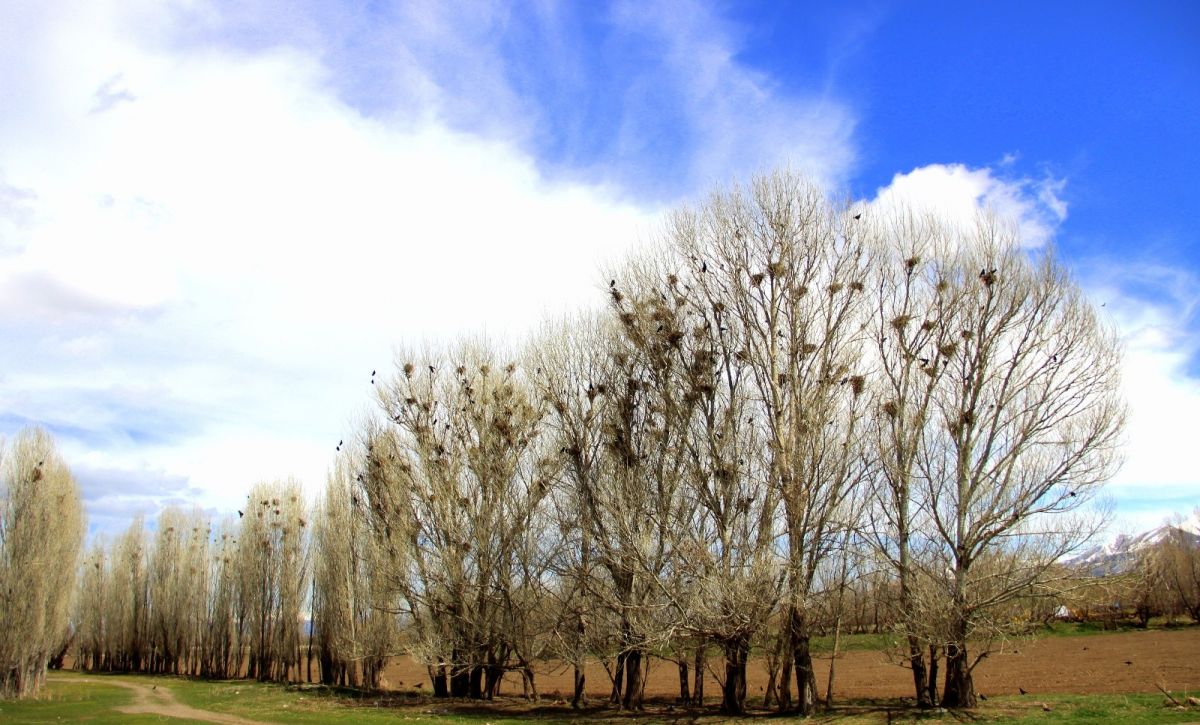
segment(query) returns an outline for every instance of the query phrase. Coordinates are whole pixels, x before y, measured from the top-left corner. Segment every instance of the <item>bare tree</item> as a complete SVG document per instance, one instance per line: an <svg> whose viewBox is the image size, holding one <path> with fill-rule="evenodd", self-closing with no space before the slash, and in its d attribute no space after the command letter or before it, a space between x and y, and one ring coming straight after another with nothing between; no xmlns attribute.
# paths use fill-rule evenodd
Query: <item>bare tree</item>
<svg viewBox="0 0 1200 725"><path fill-rule="evenodd" d="M150 599L152 603L150 622L150 642L152 650L152 671L173 674L189 674L194 666L198 673L200 643L207 620L206 613L208 586L208 522L198 510L188 514L177 508L166 508L159 516L157 533L149 567Z"/></svg>
<svg viewBox="0 0 1200 725"><path fill-rule="evenodd" d="M1200 623L1200 536L1182 527L1182 516L1177 516L1166 525L1164 538L1156 545L1150 554L1151 565L1163 591L1158 598L1163 604L1162 608L1174 613L1185 613L1195 622ZM1194 517L1200 520L1200 508Z"/></svg>
<svg viewBox="0 0 1200 725"><path fill-rule="evenodd" d="M378 547L387 558L388 585L405 608L399 613L413 623L411 650L429 665L435 693L491 698L512 658L522 659L511 629L523 614L529 584L539 578L536 543L546 522L540 511L551 486L544 454L538 446L542 410L531 398L516 363L500 363L498 354L485 344L464 343L446 354L428 354L422 359L404 354L396 378L379 386L379 402L388 425L367 432L365 465L361 477L362 502Z"/></svg>
<svg viewBox="0 0 1200 725"><path fill-rule="evenodd" d="M79 579L79 593L76 599L75 636L77 651L76 660L79 667L94 670L111 667L107 657L110 650L111 609L109 599L109 587L111 576L107 546L102 538L98 538L84 559Z"/></svg>
<svg viewBox="0 0 1200 725"><path fill-rule="evenodd" d="M328 478L324 500L315 514L313 577L313 635L317 641L321 682L331 685L378 687L388 658L398 647L395 603L387 598L381 583L380 568L384 563L370 538L366 520L355 507L358 488L354 479L355 464L348 453L339 458Z"/></svg>
<svg viewBox="0 0 1200 725"><path fill-rule="evenodd" d="M928 708L937 702L936 666L941 633L931 634L931 619L914 594L913 540L923 521L919 487L918 455L935 414L934 394L949 368L937 363L940 356L953 353L961 343L959 331L935 322L945 318L962 302L963 288L950 282L955 270L945 263L954 241L947 238L948 229L936 219L901 210L886 217L869 220L876 261L874 278L878 294L871 330L871 343L876 359L870 386L875 399L871 425L877 476L870 538L894 570L899 590L893 615L906 642L906 661L912 672L917 703Z"/></svg>
<svg viewBox="0 0 1200 725"><path fill-rule="evenodd" d="M110 669L121 671L139 670L147 664L150 635L149 576L148 568L149 548L143 521L139 514L115 542L112 557L112 582L109 588L108 605L111 611L109 618L111 649L108 656Z"/></svg>
<svg viewBox="0 0 1200 725"><path fill-rule="evenodd" d="M65 641L76 587L76 575L84 536L84 521L79 489L49 434L41 429L25 429L18 434L9 450L0 449L0 622L4 622L5 634L0 640L0 697L26 697L36 693L44 681L47 663Z"/></svg>
<svg viewBox="0 0 1200 725"><path fill-rule="evenodd" d="M1055 562L1095 531L1095 523L1066 513L1080 510L1115 469L1118 440L1125 413L1119 397L1119 344L1114 332L1101 323L1081 292L1049 253L1031 261L1020 249L1012 233L990 218L981 217L974 228L966 231L949 265L945 283L958 288L956 304L932 322L935 341L959 338L953 345L929 346L924 353L930 367L946 368L931 398L932 415L924 429L917 460L934 551L925 574L940 587L947 606L945 707L973 707L976 701L971 672L988 650L986 646L972 659L968 654L969 641L986 641L1005 634L1004 617L995 616L1019 596L1053 592L1050 573ZM904 324L926 324L916 318Z"/></svg>
<svg viewBox="0 0 1200 725"><path fill-rule="evenodd" d="M358 679L354 664L354 654L358 640L356 626L358 622L357 589L360 583L358 575L360 551L356 551L356 518L352 514L353 481L350 463L346 454L338 458L327 479L324 498L314 513L313 552L312 628L309 642L315 640L320 664L320 681L327 685L358 685Z"/></svg>
<svg viewBox="0 0 1200 725"><path fill-rule="evenodd" d="M208 578L209 586L206 598L206 623L203 635L203 656L202 675L219 679L235 677L240 674L243 656L240 647L246 635L246 617L239 615L239 583L238 526L231 517L225 517L212 539L212 552Z"/></svg>
<svg viewBox="0 0 1200 725"><path fill-rule="evenodd" d="M609 295L618 333L608 339L611 378L590 383L585 395L609 397L602 410L603 474L588 482L596 487L583 493L591 535L609 586L598 590L620 623L613 696L627 709L640 709L649 649L670 643L687 608L681 603L680 546L692 505L685 494L691 421L701 401L696 391L680 384L690 365L711 366L713 361L691 360L682 348L689 331L689 316L677 297L658 285L670 285L663 258L654 254L628 260L610 285Z"/></svg>
<svg viewBox="0 0 1200 725"><path fill-rule="evenodd" d="M682 211L674 216L665 234L667 259L648 257L630 263L630 271L611 293L615 299L624 289L630 301L651 309L650 324L633 325L623 300L616 300L625 341L653 366L653 379L668 392L660 396L670 427L678 431L677 446L683 454L673 466L681 471L680 514L666 595L674 600L679 625L697 641L697 652L703 652L704 642L720 644L726 660L721 709L733 715L745 710L746 668L753 639L779 599L784 567L773 544L781 532L779 492L769 485L769 459L763 455L763 430L754 424L755 394L752 364L745 353L742 320L731 313L730 287L718 260L710 272L702 255L722 240L712 218ZM686 658L681 656L681 698L686 688Z"/></svg>
<svg viewBox="0 0 1200 725"><path fill-rule="evenodd" d="M719 316L717 331L732 335L726 347L744 365L755 411L750 417L761 432L769 496L777 496L782 510L785 539L788 664L795 669L798 710L809 715L818 701L809 643L809 600L818 567L839 537L834 512L865 473L860 448L864 384L861 365L867 262L866 236L855 217L829 200L817 186L788 172L756 178L747 188L715 195L697 212L677 215L671 240L692 281ZM778 696L783 707L791 707L791 695L786 676Z"/></svg>
<svg viewBox="0 0 1200 725"><path fill-rule="evenodd" d="M293 480L255 484L248 497L247 508L241 522L238 551L239 594L243 601L249 644L249 676L262 680L286 680L300 669L300 618L307 585L308 559L307 512L299 483Z"/></svg>
<svg viewBox="0 0 1200 725"><path fill-rule="evenodd" d="M534 371L530 379L534 394L548 409L545 434L551 448L557 445L563 464L558 470L558 481L549 500L562 544L549 562L559 586L551 592L561 615L554 629L558 654L573 666L572 708L584 705L587 657L598 648L592 642L599 632L593 628L600 613L593 585L594 556L587 499L603 469L602 407L609 400L595 388L611 378L604 322L596 316L582 316L546 324L528 350L526 367Z"/></svg>

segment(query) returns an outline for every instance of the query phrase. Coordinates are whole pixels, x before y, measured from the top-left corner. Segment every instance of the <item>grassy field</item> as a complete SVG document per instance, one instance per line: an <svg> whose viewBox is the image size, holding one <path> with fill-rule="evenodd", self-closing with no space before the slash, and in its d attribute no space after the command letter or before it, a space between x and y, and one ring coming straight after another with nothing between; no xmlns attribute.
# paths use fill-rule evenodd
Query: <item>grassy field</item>
<svg viewBox="0 0 1200 725"><path fill-rule="evenodd" d="M713 723L725 721L713 710L678 710L664 703L651 703L642 715L631 715L604 708L575 712L553 701L534 705L515 699L505 699L484 707L472 703L439 701L407 696L376 697L312 686L280 686L239 681L207 682L165 677L94 675L51 673L44 695L33 701L0 703L0 721L18 723L82 722L91 723L210 722L252 721L286 723L364 723L406 721L433 723L499 723L579 721L601 723ZM1135 695L1052 695L991 698L970 714L941 711L916 712L894 701L840 703L833 712L813 718L811 722L850 725L896 722L923 723L999 722L1014 723L1163 723L1200 721L1200 707L1179 710L1165 706L1162 695L1139 694ZM193 716L170 717L153 713L131 714L118 709L131 706L140 695L129 687L153 691L157 701L182 708ZM771 715L763 711L747 719L764 719ZM83 676L88 682L74 681Z"/></svg>
<svg viewBox="0 0 1200 725"><path fill-rule="evenodd" d="M1065 622L1051 622L1034 630L1033 635L1037 637L1052 636L1068 637L1110 634L1122 632L1162 631L1176 631L1190 629L1198 626L1189 622L1181 622L1159 618L1152 618L1147 627L1143 627L1128 621L1109 622L1091 621Z"/></svg>
<svg viewBox="0 0 1200 725"><path fill-rule="evenodd" d="M116 708L128 704L132 698L131 694L121 687L100 681L86 684L61 681L61 677L52 672L48 679L48 685L36 699L21 701L0 701L0 722L27 723L75 722L102 723L153 723L168 722L165 718L149 715L132 715L119 712Z"/></svg>

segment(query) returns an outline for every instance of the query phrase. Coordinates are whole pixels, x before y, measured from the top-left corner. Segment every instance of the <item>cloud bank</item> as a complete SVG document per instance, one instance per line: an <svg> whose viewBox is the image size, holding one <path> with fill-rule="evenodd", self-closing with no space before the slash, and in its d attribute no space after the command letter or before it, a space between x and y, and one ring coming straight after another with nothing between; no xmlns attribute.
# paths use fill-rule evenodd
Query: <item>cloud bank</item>
<svg viewBox="0 0 1200 725"><path fill-rule="evenodd" d="M296 475L314 491L321 484L335 445L368 402L370 370L389 367L393 344L481 332L512 342L548 315L585 306L597 297L598 269L654 228L664 200L789 157L833 179L846 173L851 119L830 101L784 98L735 60L729 30L698 6L675 28L666 9L619 6L603 19L608 54L631 48L658 60L642 75L623 65L629 90L610 134L562 131L545 100L570 77L538 79L539 88L523 88L519 34L505 33L516 10L496 4L465 20L436 2L348 12L321 4L87 3L6 7L0 25L0 152L0 423L6 432L35 421L57 433L98 517L190 498L202 506L231 509L254 480ZM534 10L544 23L566 28L581 21L547 7ZM662 119L642 108L655 95L680 111ZM570 49L539 40L541 56L570 58ZM652 152L661 141L668 163Z"/></svg>

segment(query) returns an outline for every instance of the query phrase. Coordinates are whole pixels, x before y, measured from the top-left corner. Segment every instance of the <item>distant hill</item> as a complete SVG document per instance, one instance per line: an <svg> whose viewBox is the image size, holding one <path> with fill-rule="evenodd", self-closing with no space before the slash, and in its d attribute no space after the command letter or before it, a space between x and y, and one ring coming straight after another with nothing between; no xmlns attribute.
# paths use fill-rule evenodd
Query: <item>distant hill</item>
<svg viewBox="0 0 1200 725"><path fill-rule="evenodd" d="M1200 512L1197 512L1177 525L1166 524L1136 535L1118 535L1109 543L1095 545L1074 556L1063 561L1065 565L1086 569L1090 575L1097 576L1119 573L1129 570L1134 564L1139 553L1163 541L1175 531L1195 545L1200 546Z"/></svg>

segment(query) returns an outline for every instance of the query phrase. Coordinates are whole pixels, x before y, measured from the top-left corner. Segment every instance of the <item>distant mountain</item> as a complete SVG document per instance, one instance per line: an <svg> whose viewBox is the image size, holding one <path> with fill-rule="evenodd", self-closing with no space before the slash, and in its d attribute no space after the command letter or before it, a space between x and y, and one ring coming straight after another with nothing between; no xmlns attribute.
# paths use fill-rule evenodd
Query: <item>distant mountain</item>
<svg viewBox="0 0 1200 725"><path fill-rule="evenodd" d="M1139 553L1161 542L1176 532L1195 545L1200 546L1200 512L1197 512L1177 525L1166 524L1136 535L1119 535L1107 544L1095 545L1062 562L1068 566L1086 569L1093 577L1124 572L1133 566Z"/></svg>

